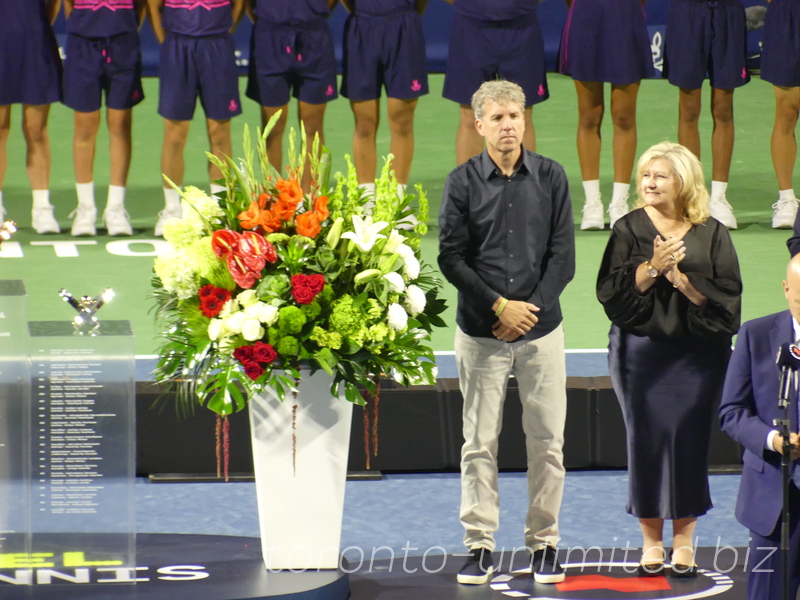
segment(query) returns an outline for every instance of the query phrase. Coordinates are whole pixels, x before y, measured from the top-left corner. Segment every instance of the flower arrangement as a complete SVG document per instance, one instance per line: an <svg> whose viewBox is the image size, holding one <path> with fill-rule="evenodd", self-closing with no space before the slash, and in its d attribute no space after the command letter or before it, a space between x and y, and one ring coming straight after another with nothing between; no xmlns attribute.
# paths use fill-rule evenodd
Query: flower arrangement
<svg viewBox="0 0 800 600"><path fill-rule="evenodd" d="M301 364L332 376L331 392L357 404L377 403L380 375L390 376L403 385L434 382L435 361L428 343L432 327L445 325L439 316L446 306L437 294L440 284L432 269L420 260L420 243L427 230L428 202L420 185L416 186L417 210L413 209L414 194L399 198L389 156L376 183L375 198L364 198L348 155L348 175L336 174L334 184L329 186L330 156L314 139L310 153L302 133L298 153L296 132L290 132L287 175L284 179L268 162L264 143L275 119L266 126L254 151L247 128L244 132L244 159L224 161L208 156L222 171L226 192L214 198L191 186L181 191L184 217L166 222L164 236L174 251L156 258L153 281L157 310L166 330L155 377L161 382L177 382L179 405L187 411L202 405L218 414L217 447L228 445L227 416L246 407L248 397L273 387L281 400L297 394ZM311 188L305 194L300 186L306 155L311 169Z"/></svg>

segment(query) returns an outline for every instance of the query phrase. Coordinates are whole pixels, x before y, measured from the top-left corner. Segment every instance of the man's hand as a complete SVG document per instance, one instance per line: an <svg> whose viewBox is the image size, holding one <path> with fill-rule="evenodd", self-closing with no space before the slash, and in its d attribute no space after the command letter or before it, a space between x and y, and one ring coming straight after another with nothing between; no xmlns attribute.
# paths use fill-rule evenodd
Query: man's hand
<svg viewBox="0 0 800 600"><path fill-rule="evenodd" d="M504 325L499 320L493 325L492 332L493 334L498 340L506 342L512 342L519 338L520 334L510 329Z"/></svg>
<svg viewBox="0 0 800 600"><path fill-rule="evenodd" d="M500 323L520 335L524 335L533 328L538 321L536 313L541 309L533 304L521 301L508 300L505 305L499 316ZM499 299L492 308L495 310L501 299Z"/></svg>
<svg viewBox="0 0 800 600"><path fill-rule="evenodd" d="M792 432L790 435L790 442L792 449L790 455L792 460L800 459L800 436L796 433ZM784 440L782 434L778 434L773 436L772 444L775 451L783 455L783 444Z"/></svg>

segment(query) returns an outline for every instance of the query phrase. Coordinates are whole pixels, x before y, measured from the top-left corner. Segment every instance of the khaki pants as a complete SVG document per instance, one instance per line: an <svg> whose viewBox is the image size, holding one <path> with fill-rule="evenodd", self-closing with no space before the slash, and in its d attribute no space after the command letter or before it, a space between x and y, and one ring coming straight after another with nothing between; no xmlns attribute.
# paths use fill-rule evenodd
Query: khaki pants
<svg viewBox="0 0 800 600"><path fill-rule="evenodd" d="M555 546L558 541L558 515L562 499L565 474L562 451L566 413L566 376L563 327L559 325L554 331L539 339L508 343L493 339L468 336L458 327L455 338L455 351L461 391L464 399L463 416L464 443L461 458L461 501L460 518L465 530L465 545L471 549L480 547L495 550L494 534L499 524L499 499L497 483L497 455L503 408L509 376L513 374L517 380L523 412L523 428L526 440L529 505L525 523L525 545L534 551L548 544Z"/></svg>

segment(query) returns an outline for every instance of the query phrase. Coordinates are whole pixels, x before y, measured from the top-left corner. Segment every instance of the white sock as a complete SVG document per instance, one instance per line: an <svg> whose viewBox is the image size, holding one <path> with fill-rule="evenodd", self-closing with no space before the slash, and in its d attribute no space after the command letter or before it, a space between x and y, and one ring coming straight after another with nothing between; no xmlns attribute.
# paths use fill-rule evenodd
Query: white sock
<svg viewBox="0 0 800 600"><path fill-rule="evenodd" d="M397 193L398 197L403 198L406 196L407 184L398 183L397 186Z"/></svg>
<svg viewBox="0 0 800 600"><path fill-rule="evenodd" d="M582 182L585 196L585 202L600 201L601 196L600 187L600 180L591 180Z"/></svg>
<svg viewBox="0 0 800 600"><path fill-rule="evenodd" d="M630 185L629 183L623 183L613 182L612 201L613 204L615 201L626 202L627 204L627 196L629 195Z"/></svg>
<svg viewBox="0 0 800 600"><path fill-rule="evenodd" d="M179 212L181 209L181 202L180 195L177 191L172 188L163 188L164 195L165 201L165 209L172 212Z"/></svg>
<svg viewBox="0 0 800 600"><path fill-rule="evenodd" d="M723 182L711 180L711 185L710 198L719 198L717 197L725 198L728 185L728 182Z"/></svg>
<svg viewBox="0 0 800 600"><path fill-rule="evenodd" d="M210 191L212 196L217 195L215 194L222 192L223 194L227 190L226 186L214 183L210 183Z"/></svg>
<svg viewBox="0 0 800 600"><path fill-rule="evenodd" d="M374 182L370 183L362 183L358 184L359 188L365 191L365 196L368 197L374 198L376 189L375 183Z"/></svg>
<svg viewBox="0 0 800 600"><path fill-rule="evenodd" d="M95 206L94 185L92 181L87 183L77 183L75 184L79 206L85 206L89 208L94 208Z"/></svg>
<svg viewBox="0 0 800 600"><path fill-rule="evenodd" d="M46 189L44 190L32 190L33 204L33 209L46 208L51 208L49 200L50 192Z"/></svg>
<svg viewBox="0 0 800 600"><path fill-rule="evenodd" d="M124 203L126 191L126 187L124 186L109 185L108 189L108 193L106 206L106 210L119 208L124 210Z"/></svg>
<svg viewBox="0 0 800 600"><path fill-rule="evenodd" d="M779 190L779 200L796 200L795 192L792 188L785 190Z"/></svg>

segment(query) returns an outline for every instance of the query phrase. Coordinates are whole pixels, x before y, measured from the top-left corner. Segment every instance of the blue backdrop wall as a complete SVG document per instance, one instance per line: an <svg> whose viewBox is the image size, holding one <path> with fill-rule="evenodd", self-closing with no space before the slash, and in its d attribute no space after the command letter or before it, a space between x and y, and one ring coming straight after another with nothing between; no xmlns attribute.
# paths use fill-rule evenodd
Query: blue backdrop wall
<svg viewBox="0 0 800 600"><path fill-rule="evenodd" d="M430 72L443 72L445 67L450 27L454 7L442 0L429 0L429 5L424 17L424 27L427 43L427 55ZM566 3L562 0L541 0L538 11L543 33L548 70L555 70L561 32L567 15ZM661 51L668 0L647 0L645 7L655 64L660 71ZM158 57L158 44L148 23L144 24L141 34L144 67L146 75L157 75ZM237 61L242 72L246 72L248 62L251 27L249 20L245 17L234 34L237 50ZM343 29L347 13L341 6L337 6L329 21L335 38L337 59L341 62ZM756 65L760 52L761 30L757 29L748 33L748 53ZM62 49L64 45L64 18L62 13L55 25L56 33ZM766 0L741 0L745 7L766 7ZM751 8L748 12L752 27L764 13Z"/></svg>

